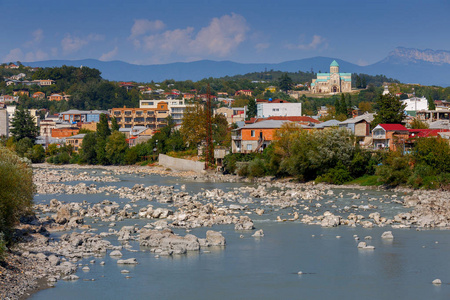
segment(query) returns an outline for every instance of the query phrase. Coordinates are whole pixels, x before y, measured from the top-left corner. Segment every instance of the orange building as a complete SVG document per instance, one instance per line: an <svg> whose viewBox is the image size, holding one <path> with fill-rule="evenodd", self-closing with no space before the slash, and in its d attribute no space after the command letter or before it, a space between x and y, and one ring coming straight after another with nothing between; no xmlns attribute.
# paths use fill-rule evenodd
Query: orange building
<svg viewBox="0 0 450 300"><path fill-rule="evenodd" d="M130 128L136 126L145 126L151 129L156 129L161 128L167 125L167 120L166 120L169 115L169 110L167 102L162 101L158 103L156 108L112 108L111 115L116 118L118 125L122 128Z"/></svg>
<svg viewBox="0 0 450 300"><path fill-rule="evenodd" d="M16 96L29 96L29 91L25 90L19 90L17 91L13 91L13 95Z"/></svg>
<svg viewBox="0 0 450 300"><path fill-rule="evenodd" d="M72 145L74 152L78 153L81 148L82 143L83 139L86 134L75 134L77 135L71 136L66 138L65 143L67 145Z"/></svg>
<svg viewBox="0 0 450 300"><path fill-rule="evenodd" d="M289 122L284 120L267 120L259 122L253 124L249 124L241 128L233 130L232 137L232 153L246 153L257 152L262 151L275 140L275 132L282 127L283 124Z"/></svg>
<svg viewBox="0 0 450 300"><path fill-rule="evenodd" d="M248 96L252 96L252 91L250 90L238 90L235 94L235 96L243 95Z"/></svg>
<svg viewBox="0 0 450 300"><path fill-rule="evenodd" d="M79 134L78 133L80 129L78 128L69 127L67 128L56 128L52 129L52 131L51 136L55 138L64 138L73 136L77 134Z"/></svg>
<svg viewBox="0 0 450 300"><path fill-rule="evenodd" d="M60 94L53 94L47 98L49 99L47 100L54 101L59 101L63 100L63 96Z"/></svg>
<svg viewBox="0 0 450 300"><path fill-rule="evenodd" d="M45 97L45 93L39 91L34 93L33 93L32 97L35 99L44 99Z"/></svg>

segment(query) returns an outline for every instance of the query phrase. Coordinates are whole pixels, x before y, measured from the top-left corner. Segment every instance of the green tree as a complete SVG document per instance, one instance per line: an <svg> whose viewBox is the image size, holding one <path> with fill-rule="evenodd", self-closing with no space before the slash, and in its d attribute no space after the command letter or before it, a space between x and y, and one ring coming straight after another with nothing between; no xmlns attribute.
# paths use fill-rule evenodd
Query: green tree
<svg viewBox="0 0 450 300"><path fill-rule="evenodd" d="M428 102L428 109L431 110L435 110L436 108L436 106L432 97L431 96L427 98Z"/></svg>
<svg viewBox="0 0 450 300"><path fill-rule="evenodd" d="M280 78L278 84L279 89L285 92L286 92L292 88L293 82L291 78L287 73L284 73Z"/></svg>
<svg viewBox="0 0 450 300"><path fill-rule="evenodd" d="M106 147L105 148L107 159L111 164L116 165L123 165L125 162L125 155L128 148L128 144L124 134L118 131L114 131L107 139Z"/></svg>
<svg viewBox="0 0 450 300"><path fill-rule="evenodd" d="M111 131L119 131L119 127L120 128L117 122L117 120L114 116L111 120Z"/></svg>
<svg viewBox="0 0 450 300"><path fill-rule="evenodd" d="M26 137L25 137L21 139L16 143L16 151L19 156L24 157L27 152L33 147L33 142L30 138Z"/></svg>
<svg viewBox="0 0 450 300"><path fill-rule="evenodd" d="M31 166L26 163L11 151L3 147L0 147L0 231L4 236L7 242L10 243L11 241L13 230L13 226L18 222L20 217L32 211L32 203L34 192L34 187L32 179L32 171Z"/></svg>
<svg viewBox="0 0 450 300"><path fill-rule="evenodd" d="M16 110L12 123L12 127L11 132L15 139L19 141L24 138L29 138L34 144L34 142L39 134L39 130L34 121L34 117L32 117L28 110L26 110L20 105Z"/></svg>
<svg viewBox="0 0 450 300"><path fill-rule="evenodd" d="M26 157L32 161L34 163L41 163L45 161L45 151L42 145L34 145L31 149L30 148L26 154Z"/></svg>
<svg viewBox="0 0 450 300"><path fill-rule="evenodd" d="M404 116L404 112L406 105L401 102L397 97L396 97L389 94L385 95L380 95L377 101L378 110L375 116L374 120L371 125L373 128L379 124L398 124L403 123Z"/></svg>
<svg viewBox="0 0 450 300"><path fill-rule="evenodd" d="M97 142L96 133L87 133L84 137L82 142L82 146L80 155L81 161L82 162L93 165L97 163L97 153L96 148Z"/></svg>
<svg viewBox="0 0 450 300"><path fill-rule="evenodd" d="M101 139L106 139L110 134L111 136L111 131L109 127L108 120L107 116L104 114L100 114L100 120L98 124L97 125L97 137Z"/></svg>
<svg viewBox="0 0 450 300"><path fill-rule="evenodd" d="M247 109L247 114L246 118L249 119L256 117L257 113L257 106L256 99L252 98L253 99L249 99Z"/></svg>

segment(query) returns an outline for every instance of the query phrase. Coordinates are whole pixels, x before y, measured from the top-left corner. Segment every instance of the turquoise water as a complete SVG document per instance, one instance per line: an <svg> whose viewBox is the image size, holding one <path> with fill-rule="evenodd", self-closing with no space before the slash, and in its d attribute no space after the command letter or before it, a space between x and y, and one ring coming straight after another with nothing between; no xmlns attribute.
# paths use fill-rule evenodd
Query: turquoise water
<svg viewBox="0 0 450 300"><path fill-rule="evenodd" d="M295 222L280 223L275 220L280 211L258 218L253 215L256 229L264 229L265 236L261 238L251 237L252 232L237 232L232 225L212 227L216 230L221 230L227 241L226 248L213 249L209 248L179 256L157 258L145 248L140 249L137 242L130 243L137 252L122 251L124 258L135 257L140 264L133 266L117 266L116 260L108 256L83 259L80 263L89 265L90 272L77 271L80 280L73 282L58 281L55 288L44 290L32 295L30 299L267 299L450 299L450 236L448 231L440 230L417 231L413 229L392 229L395 238L392 242L380 239L381 234L391 227L366 229L360 227L352 228L347 227L327 228ZM238 183L191 183L179 178L153 176L139 177L124 175L121 182L107 183L118 186L132 186L136 183L175 185L187 184L187 190L197 192L204 188L220 188L226 191L243 185ZM60 200L97 202L107 199L123 202L127 200L103 195L44 195L36 197L36 202L45 202L53 198ZM358 235L363 242L365 236L373 236L367 243L375 246L376 250L359 250L354 235ZM118 224L116 230L127 223L145 225L150 220L127 220ZM203 238L208 228L197 228L190 233ZM444 283L440 286L433 286L430 281L438 277ZM110 240L115 246L120 244L113 236ZM137 201L137 205L148 205L148 201ZM392 211L402 210L398 206L392 204ZM174 232L184 235L186 230L178 229ZM128 274L121 274L122 269L130 270ZM100 266L99 261L105 261L106 265ZM88 264L93 259L97 260L95 264ZM370 196L381 192L371 191ZM299 270L305 274L298 275Z"/></svg>

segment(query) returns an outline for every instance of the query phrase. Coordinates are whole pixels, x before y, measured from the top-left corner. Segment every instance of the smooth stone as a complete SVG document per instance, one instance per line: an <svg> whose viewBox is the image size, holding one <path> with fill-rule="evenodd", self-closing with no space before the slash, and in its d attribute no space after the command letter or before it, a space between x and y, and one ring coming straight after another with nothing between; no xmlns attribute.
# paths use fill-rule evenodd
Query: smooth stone
<svg viewBox="0 0 450 300"><path fill-rule="evenodd" d="M432 284L437 285L443 284L442 283L440 279L436 279L432 281Z"/></svg>

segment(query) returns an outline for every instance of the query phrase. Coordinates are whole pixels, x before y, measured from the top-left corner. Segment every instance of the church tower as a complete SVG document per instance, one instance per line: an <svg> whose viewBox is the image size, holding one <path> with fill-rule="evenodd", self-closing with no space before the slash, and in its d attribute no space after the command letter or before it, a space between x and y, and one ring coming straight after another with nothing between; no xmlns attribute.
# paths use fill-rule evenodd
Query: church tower
<svg viewBox="0 0 450 300"><path fill-rule="evenodd" d="M330 72L331 74L335 73L339 73L339 64L335 61L337 60L333 60L333 61L330 65Z"/></svg>

